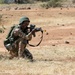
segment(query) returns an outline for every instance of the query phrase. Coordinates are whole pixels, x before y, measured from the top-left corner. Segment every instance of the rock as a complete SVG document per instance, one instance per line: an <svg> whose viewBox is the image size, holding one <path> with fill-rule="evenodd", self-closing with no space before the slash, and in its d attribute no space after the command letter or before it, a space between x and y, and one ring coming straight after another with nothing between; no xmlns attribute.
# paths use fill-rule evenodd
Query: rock
<svg viewBox="0 0 75 75"><path fill-rule="evenodd" d="M59 25L58 23L57 25Z"/></svg>
<svg viewBox="0 0 75 75"><path fill-rule="evenodd" d="M62 10L62 6L60 9Z"/></svg>
<svg viewBox="0 0 75 75"><path fill-rule="evenodd" d="M46 9L49 9L49 7L46 7Z"/></svg>
<svg viewBox="0 0 75 75"><path fill-rule="evenodd" d="M71 43L69 41L65 41L66 45L67 44Z"/></svg>
<svg viewBox="0 0 75 75"><path fill-rule="evenodd" d="M26 8L29 9L31 9L31 7Z"/></svg>
<svg viewBox="0 0 75 75"><path fill-rule="evenodd" d="M58 13L61 14L63 13Z"/></svg>
<svg viewBox="0 0 75 75"><path fill-rule="evenodd" d="M55 44L51 45L54 46L55 46Z"/></svg>
<svg viewBox="0 0 75 75"><path fill-rule="evenodd" d="M72 33L69 34L72 35Z"/></svg>
<svg viewBox="0 0 75 75"><path fill-rule="evenodd" d="M50 34L48 33L47 31L46 35Z"/></svg>
<svg viewBox="0 0 75 75"><path fill-rule="evenodd" d="M63 23L62 26L65 26Z"/></svg>

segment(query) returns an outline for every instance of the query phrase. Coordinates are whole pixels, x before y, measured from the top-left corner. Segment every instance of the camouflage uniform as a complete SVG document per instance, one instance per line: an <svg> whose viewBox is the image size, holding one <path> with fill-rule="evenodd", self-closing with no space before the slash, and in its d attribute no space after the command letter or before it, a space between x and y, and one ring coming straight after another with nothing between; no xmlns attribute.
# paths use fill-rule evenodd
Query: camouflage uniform
<svg viewBox="0 0 75 75"><path fill-rule="evenodd" d="M20 20L19 26L18 24L14 29L11 34L14 40L14 43L13 41L12 46L7 45L9 46L7 46L9 50L11 56L10 57L10 58L17 57L17 56L20 57L26 57L30 59L33 59L33 57L31 53L30 53L28 49L26 49L27 42L30 40L31 40L32 36L32 32L29 31L27 27L23 30L22 30L21 26L24 21L29 21L30 22L29 18L25 17L22 17ZM34 31L34 30L33 29L33 31Z"/></svg>

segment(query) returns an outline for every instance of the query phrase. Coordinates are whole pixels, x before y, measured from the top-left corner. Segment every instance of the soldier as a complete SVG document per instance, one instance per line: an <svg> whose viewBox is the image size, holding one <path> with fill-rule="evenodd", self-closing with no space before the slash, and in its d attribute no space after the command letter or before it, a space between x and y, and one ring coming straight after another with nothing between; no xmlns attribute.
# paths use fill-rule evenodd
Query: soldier
<svg viewBox="0 0 75 75"><path fill-rule="evenodd" d="M35 31L35 29L33 29L30 33L30 29L29 31L28 26L30 22L29 18L24 16L24 17L21 18L19 22L19 25L15 26L16 27L12 30L11 35L9 38L11 38L10 41L12 41L12 44L9 43L7 44L4 43L6 48L7 48L11 56L10 55L10 59L14 58L15 57L20 57L18 58L22 57L24 58L25 57L29 58L29 59L33 60L33 56L32 55L29 51L30 50L26 49L27 43L29 41L32 39L32 35Z"/></svg>

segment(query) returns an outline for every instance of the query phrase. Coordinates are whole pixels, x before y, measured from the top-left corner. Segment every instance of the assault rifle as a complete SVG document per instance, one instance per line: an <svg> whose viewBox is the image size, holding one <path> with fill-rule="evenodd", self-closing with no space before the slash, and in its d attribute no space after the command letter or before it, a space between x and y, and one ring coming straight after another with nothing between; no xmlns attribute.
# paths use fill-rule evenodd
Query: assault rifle
<svg viewBox="0 0 75 75"><path fill-rule="evenodd" d="M32 25L31 23L30 28L30 33L34 28L35 30L35 31L33 34L34 37L36 37L35 32L36 32L41 31L43 34L43 31L41 27L39 28L36 27L36 25Z"/></svg>
<svg viewBox="0 0 75 75"><path fill-rule="evenodd" d="M42 34L41 33L41 38L40 42L36 45L33 45L29 44L29 41L28 44L33 47L39 46L38 45L42 42L43 38L43 31L41 27L37 28L39 27L36 27L36 25L32 25L32 23L29 28L30 28L30 32L35 29L35 30L33 34L34 37L36 37L35 32L39 32L39 30Z"/></svg>

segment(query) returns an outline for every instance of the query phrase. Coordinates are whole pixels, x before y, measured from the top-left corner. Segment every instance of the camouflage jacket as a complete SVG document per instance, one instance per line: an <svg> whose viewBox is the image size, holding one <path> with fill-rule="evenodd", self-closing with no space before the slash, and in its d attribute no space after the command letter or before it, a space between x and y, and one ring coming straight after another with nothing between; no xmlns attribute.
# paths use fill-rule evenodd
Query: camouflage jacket
<svg viewBox="0 0 75 75"><path fill-rule="evenodd" d="M28 28L25 28L23 31L20 26L21 25L17 25L17 27L16 25L11 34L12 39L13 37L14 39L14 41L18 39L19 38L21 38L27 40L31 40L32 36L32 32L29 32Z"/></svg>

